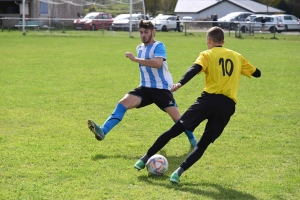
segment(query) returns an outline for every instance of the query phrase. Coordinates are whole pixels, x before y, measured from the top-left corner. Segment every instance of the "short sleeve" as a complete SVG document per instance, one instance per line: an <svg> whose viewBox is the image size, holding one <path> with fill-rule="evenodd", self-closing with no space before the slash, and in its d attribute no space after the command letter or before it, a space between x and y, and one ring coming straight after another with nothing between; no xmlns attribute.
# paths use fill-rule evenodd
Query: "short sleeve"
<svg viewBox="0 0 300 200"><path fill-rule="evenodd" d="M163 57L165 61L166 59L166 49L164 44L160 42L160 43L157 44L154 51L154 57Z"/></svg>
<svg viewBox="0 0 300 200"><path fill-rule="evenodd" d="M201 65L202 66L202 70L200 71L205 71L207 68L208 64L208 60L204 52L201 52L195 62L195 64Z"/></svg>

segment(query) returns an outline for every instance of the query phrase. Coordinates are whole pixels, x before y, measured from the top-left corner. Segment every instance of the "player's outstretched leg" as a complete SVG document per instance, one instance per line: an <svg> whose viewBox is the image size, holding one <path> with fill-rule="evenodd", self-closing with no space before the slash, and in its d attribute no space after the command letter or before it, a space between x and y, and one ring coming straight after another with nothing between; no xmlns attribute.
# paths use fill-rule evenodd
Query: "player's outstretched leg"
<svg viewBox="0 0 300 200"><path fill-rule="evenodd" d="M93 120L88 120L88 127L94 134L96 139L101 141L102 140L103 140L110 130L119 123L122 119L127 110L125 106L120 103L118 103L114 111L113 112L107 119L104 123L102 127L94 122Z"/></svg>
<svg viewBox="0 0 300 200"><path fill-rule="evenodd" d="M125 106L120 103L118 103L114 111L113 112L107 119L104 123L102 127L102 129L106 136L110 131L110 130L116 126L123 118L127 110Z"/></svg>

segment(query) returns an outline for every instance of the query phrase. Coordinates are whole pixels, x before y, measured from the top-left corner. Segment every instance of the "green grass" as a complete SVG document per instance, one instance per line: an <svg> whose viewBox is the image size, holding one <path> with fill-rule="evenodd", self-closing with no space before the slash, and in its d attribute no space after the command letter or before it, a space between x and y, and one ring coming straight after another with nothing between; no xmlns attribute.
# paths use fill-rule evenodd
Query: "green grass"
<svg viewBox="0 0 300 200"><path fill-rule="evenodd" d="M271 199L300 199L300 171L299 167L300 141L300 114L299 107L300 81L299 77L300 39L299 35L278 35L276 40L271 39L272 34L258 35L241 39L226 35L226 47L242 53L248 60L262 71L261 79L241 77L236 112L220 138L208 148L202 159L182 175L180 185L169 184L169 176L190 152L188 141L184 135L174 139L160 151L169 160L169 169L165 176L157 177L149 175L145 170L138 172L132 167L159 135L173 124L170 118L153 105L142 109L129 110L121 123L111 131L103 142L97 142L87 128L87 119L91 118L101 124L110 115L118 101L129 91L139 84L138 65L125 58L125 52L130 51L135 52L135 47L141 42L136 31L130 39L128 33L66 31L65 35L57 31L51 34L31 31L24 36L18 31L0 32L0 53L1 57L0 74L0 178L0 199ZM164 42L167 49L169 67L175 81L179 80L184 72L196 59L200 51L205 50L205 33L191 33L186 36L182 33L165 33L157 32L156 39ZM197 76L174 95L183 113L202 91L204 84L204 74ZM195 135L200 138L205 124L201 124L195 131Z"/></svg>

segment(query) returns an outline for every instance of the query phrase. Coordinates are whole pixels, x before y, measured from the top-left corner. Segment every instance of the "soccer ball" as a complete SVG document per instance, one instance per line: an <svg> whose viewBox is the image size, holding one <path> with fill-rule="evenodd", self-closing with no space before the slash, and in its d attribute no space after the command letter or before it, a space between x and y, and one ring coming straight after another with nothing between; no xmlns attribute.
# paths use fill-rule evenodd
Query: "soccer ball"
<svg viewBox="0 0 300 200"><path fill-rule="evenodd" d="M146 164L147 171L151 174L156 175L161 175L165 174L168 169L168 163L167 159L163 156L158 154L156 154L149 158L149 159Z"/></svg>

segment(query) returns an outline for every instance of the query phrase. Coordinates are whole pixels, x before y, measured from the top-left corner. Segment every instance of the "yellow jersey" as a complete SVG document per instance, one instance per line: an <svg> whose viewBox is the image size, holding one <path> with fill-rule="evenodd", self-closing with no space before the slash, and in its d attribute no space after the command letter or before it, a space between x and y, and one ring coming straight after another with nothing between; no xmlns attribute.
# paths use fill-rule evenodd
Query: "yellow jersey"
<svg viewBox="0 0 300 200"><path fill-rule="evenodd" d="M201 52L195 63L202 66L202 70L198 73L204 72L206 77L206 84L204 88L204 91L211 94L221 94L226 96L232 99L237 103L237 95L239 82L241 74L251 78L252 74L256 71L256 68L252 65L240 54L236 52L223 47L214 47L210 49L202 52Z"/></svg>

